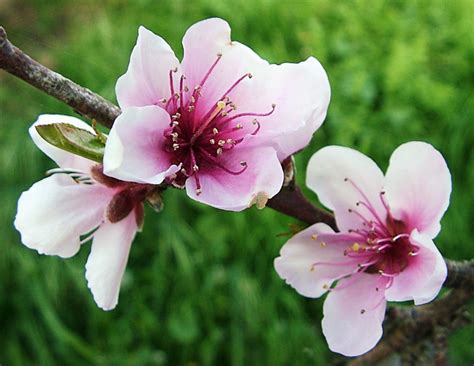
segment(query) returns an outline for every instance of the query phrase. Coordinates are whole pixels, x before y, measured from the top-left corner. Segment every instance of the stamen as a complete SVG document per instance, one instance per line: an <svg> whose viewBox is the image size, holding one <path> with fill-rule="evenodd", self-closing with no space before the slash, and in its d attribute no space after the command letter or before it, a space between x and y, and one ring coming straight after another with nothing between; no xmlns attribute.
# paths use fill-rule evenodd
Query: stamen
<svg viewBox="0 0 474 366"><path fill-rule="evenodd" d="M246 170L248 166L246 162L242 161L241 160L240 164L243 168L239 171L233 171L224 166L217 161L217 159L210 154L205 150L203 148L199 148L204 157L206 158L215 165L223 170L228 173L234 175L238 175L242 173ZM222 154L222 150L221 148L221 152Z"/></svg>
<svg viewBox="0 0 474 366"><path fill-rule="evenodd" d="M257 126L256 130L251 133L251 135L256 135L260 129L261 126L257 119L254 119L253 122L254 125L258 125Z"/></svg>

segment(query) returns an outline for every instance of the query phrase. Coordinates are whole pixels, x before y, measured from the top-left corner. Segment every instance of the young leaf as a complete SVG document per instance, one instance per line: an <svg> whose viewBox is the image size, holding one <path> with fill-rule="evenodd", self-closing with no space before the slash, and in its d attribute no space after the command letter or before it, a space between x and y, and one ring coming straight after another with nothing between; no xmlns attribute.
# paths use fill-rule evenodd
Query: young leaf
<svg viewBox="0 0 474 366"><path fill-rule="evenodd" d="M35 126L37 131L41 137L53 146L91 160L98 162L102 162L104 153L105 144L102 138L88 131L66 123L56 123L52 124Z"/></svg>

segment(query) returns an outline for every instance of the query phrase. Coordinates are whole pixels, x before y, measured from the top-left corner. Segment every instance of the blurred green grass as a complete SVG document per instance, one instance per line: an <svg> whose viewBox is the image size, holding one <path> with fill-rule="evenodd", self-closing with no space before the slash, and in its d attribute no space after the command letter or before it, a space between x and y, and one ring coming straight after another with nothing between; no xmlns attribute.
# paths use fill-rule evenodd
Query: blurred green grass
<svg viewBox="0 0 474 366"><path fill-rule="evenodd" d="M277 234L290 231L288 224L294 221L267 208L263 212L253 209L237 214L218 211L190 201L182 191L166 192L166 208L159 216L147 211L145 231L134 242L117 309L106 313L96 307L86 287L83 268L89 249L87 244L78 256L67 261L39 255L23 246L12 226L17 197L54 164L38 151L28 137L27 129L40 113L74 114L66 106L0 71L0 190L2 206L0 213L0 325L0 364L5 365L246 365L324 365L333 359L320 332L321 300L303 299L277 277L272 264L286 238ZM164 37L181 56L181 36L194 21L213 16L225 18L232 26L233 38L247 44L271 62L299 61L314 54L326 68L333 89L328 118L307 149L297 156L298 180L303 183L306 162L314 151L327 144L338 144L358 148L385 167L392 150L403 142L419 139L433 143L447 159L454 180L451 206L443 220L443 229L436 241L446 257L458 259L473 257L474 194L473 62L473 1L408 1L357 0L344 2L299 0L167 1L138 0L72 1L4 0L0 2L0 22L7 30L12 41L43 63L83 85L114 101L114 81L125 71L140 23ZM474 330L472 326L457 332L450 340L450 356L453 366L474 362ZM316 201L315 195L307 191L309 197Z"/></svg>

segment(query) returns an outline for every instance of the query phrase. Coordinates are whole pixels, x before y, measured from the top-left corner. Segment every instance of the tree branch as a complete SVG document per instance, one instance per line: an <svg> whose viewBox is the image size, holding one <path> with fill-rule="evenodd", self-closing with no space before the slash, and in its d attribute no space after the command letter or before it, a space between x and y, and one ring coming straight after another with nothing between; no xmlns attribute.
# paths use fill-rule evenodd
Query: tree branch
<svg viewBox="0 0 474 366"><path fill-rule="evenodd" d="M78 85L70 80L42 65L11 44L7 37L6 31L0 25L0 67L10 73L20 78L35 87L62 101L71 107L80 114L90 119L95 119L100 123L107 127L111 127L114 121L121 112L119 108L110 102L87 89Z"/></svg>

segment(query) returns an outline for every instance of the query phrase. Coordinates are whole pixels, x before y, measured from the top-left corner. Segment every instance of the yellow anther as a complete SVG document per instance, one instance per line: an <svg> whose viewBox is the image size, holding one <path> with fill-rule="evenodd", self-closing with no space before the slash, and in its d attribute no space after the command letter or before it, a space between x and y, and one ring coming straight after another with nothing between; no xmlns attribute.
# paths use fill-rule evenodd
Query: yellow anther
<svg viewBox="0 0 474 366"><path fill-rule="evenodd" d="M360 244L356 242L357 243L353 243L352 248L353 251L355 252L359 251L360 247L361 248Z"/></svg>
<svg viewBox="0 0 474 366"><path fill-rule="evenodd" d="M220 110L224 109L226 105L227 104L223 101L218 101L217 104L217 108Z"/></svg>
<svg viewBox="0 0 474 366"><path fill-rule="evenodd" d="M311 234L311 239L313 240L317 240L318 236L317 234L313 234L312 236Z"/></svg>
<svg viewBox="0 0 474 366"><path fill-rule="evenodd" d="M320 245L321 247L325 247L327 244L325 242L321 242Z"/></svg>

